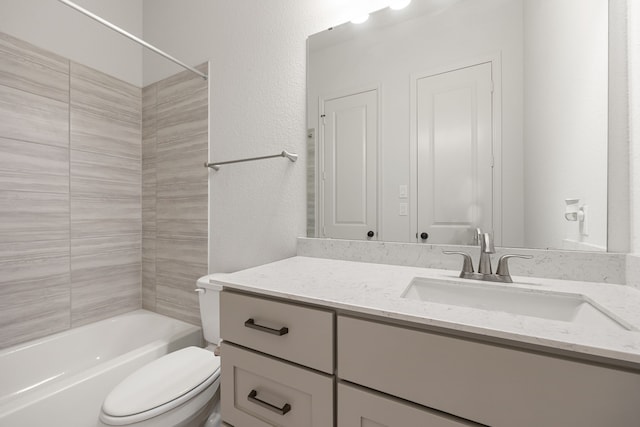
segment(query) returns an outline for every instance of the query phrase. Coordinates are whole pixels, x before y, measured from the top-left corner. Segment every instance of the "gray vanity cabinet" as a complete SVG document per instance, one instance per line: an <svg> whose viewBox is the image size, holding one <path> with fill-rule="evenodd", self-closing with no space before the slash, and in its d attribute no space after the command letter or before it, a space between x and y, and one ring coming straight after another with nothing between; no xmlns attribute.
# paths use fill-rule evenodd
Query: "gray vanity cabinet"
<svg viewBox="0 0 640 427"><path fill-rule="evenodd" d="M444 335L351 317L338 316L337 328L338 370L337 374L339 378L422 405L493 427L604 427L628 427L640 425L640 373L602 365L594 364Z"/></svg>
<svg viewBox="0 0 640 427"><path fill-rule="evenodd" d="M335 312L312 308L224 291L221 295L220 306L221 335L224 340L221 349L221 405L223 421L230 425L238 427L264 427L271 426L294 427L328 427L334 425L334 342Z"/></svg>
<svg viewBox="0 0 640 427"><path fill-rule="evenodd" d="M222 375L221 402L223 421L236 427L273 426L296 427L456 427L486 425L494 427L628 427L640 425L640 371L537 352L413 328L411 324L394 325L353 315L336 315L336 311L224 290L221 294Z"/></svg>

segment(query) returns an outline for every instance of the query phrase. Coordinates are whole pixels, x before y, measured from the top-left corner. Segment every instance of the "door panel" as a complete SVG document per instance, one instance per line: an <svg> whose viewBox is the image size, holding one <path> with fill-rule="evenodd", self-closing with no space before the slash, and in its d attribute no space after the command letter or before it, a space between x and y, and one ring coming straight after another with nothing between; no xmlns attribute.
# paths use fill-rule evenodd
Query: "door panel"
<svg viewBox="0 0 640 427"><path fill-rule="evenodd" d="M377 237L377 151L378 129L377 90L372 90L324 101L323 162L324 166L323 183L323 235L326 237L352 239L368 239L367 233L372 230Z"/></svg>
<svg viewBox="0 0 640 427"><path fill-rule="evenodd" d="M418 168L417 181L418 231L429 233L429 243L472 244L476 226L490 233L493 229L492 102L492 79L491 62L418 79L416 84Z"/></svg>

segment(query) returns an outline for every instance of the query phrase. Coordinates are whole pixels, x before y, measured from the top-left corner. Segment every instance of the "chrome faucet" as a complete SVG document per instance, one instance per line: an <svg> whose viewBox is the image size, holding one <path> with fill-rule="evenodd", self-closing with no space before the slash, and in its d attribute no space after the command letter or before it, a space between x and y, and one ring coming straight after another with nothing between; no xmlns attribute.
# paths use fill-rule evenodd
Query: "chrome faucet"
<svg viewBox="0 0 640 427"><path fill-rule="evenodd" d="M464 259L462 270L459 276L460 278L498 282L509 283L513 283L508 266L508 259L515 258L531 259L533 257L529 255L506 254L500 257L498 263L496 274L493 275L490 254L495 254L495 248L490 234L482 232L478 227L476 230L476 237L480 247L480 257L478 265L478 272L474 273L472 258L468 253L455 251L443 251L444 254L461 255Z"/></svg>
<svg viewBox="0 0 640 427"><path fill-rule="evenodd" d="M494 254L495 252L493 241L489 233L480 233L479 237L480 249L480 257L478 265L478 274L492 274L492 270L490 254Z"/></svg>

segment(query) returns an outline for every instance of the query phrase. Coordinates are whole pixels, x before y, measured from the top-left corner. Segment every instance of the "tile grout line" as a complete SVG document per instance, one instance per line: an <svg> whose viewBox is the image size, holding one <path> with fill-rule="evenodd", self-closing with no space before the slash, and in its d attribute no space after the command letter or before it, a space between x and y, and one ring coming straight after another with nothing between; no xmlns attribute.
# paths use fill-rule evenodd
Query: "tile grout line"
<svg viewBox="0 0 640 427"><path fill-rule="evenodd" d="M154 94L153 112L154 120L153 125L155 161L154 167L155 181L153 192L153 205L154 213L153 224L155 232L154 233L154 238L157 243L158 232L157 211L157 204L158 172L158 103L158 84L156 83L153 88ZM153 247L153 257L154 261L153 270L153 307L155 312L157 312L157 253L157 244Z"/></svg>
<svg viewBox="0 0 640 427"><path fill-rule="evenodd" d="M140 217L140 232L139 236L140 248L140 263L139 286L139 307L141 310L144 306L144 287L143 282L144 258L143 254L144 250L143 246L144 232L143 204L144 174L144 156L143 154L144 150L143 145L144 137L143 133L144 117L144 109L143 90L142 86L139 90L140 96L140 151L139 174L140 191L139 195Z"/></svg>
<svg viewBox="0 0 640 427"><path fill-rule="evenodd" d="M69 279L69 328L73 327L72 326L72 281L73 283L71 266L72 260L72 251L71 247L72 241L71 235L72 235L71 229L72 225L71 216L71 211L72 205L71 201L72 197L71 192L71 119L71 61L67 59L68 73L68 100L67 104L68 112L68 128L67 143L68 173L68 218L69 222L68 233L68 237L69 259L68 263Z"/></svg>
<svg viewBox="0 0 640 427"><path fill-rule="evenodd" d="M51 101L53 101L61 104L65 104L65 102L51 96L40 93L35 92L32 90L21 88L7 84L0 84L0 86L19 91L35 96L45 98Z"/></svg>

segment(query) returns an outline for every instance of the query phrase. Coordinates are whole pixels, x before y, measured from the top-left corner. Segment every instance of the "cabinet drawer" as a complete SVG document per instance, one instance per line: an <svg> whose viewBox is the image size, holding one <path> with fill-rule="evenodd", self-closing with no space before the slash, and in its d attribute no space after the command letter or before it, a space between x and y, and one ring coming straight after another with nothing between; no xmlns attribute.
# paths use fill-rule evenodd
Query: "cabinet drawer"
<svg viewBox="0 0 640 427"><path fill-rule="evenodd" d="M623 426L637 425L640 414L637 398L640 394L640 373L634 372L487 344L368 321L338 316L338 377L464 418L496 427L578 426L582 427Z"/></svg>
<svg viewBox="0 0 640 427"><path fill-rule="evenodd" d="M264 427L271 426L294 427L325 427L333 425L333 377L322 374L246 350L223 341L221 348L221 405L223 420L232 425L242 427Z"/></svg>
<svg viewBox="0 0 640 427"><path fill-rule="evenodd" d="M287 303L279 302L222 291L220 309L221 334L223 339L247 347L331 374L334 372L334 316L333 312L315 309Z"/></svg>
<svg viewBox="0 0 640 427"><path fill-rule="evenodd" d="M480 426L477 424L464 421L401 401L348 385L339 384L337 389L338 395L338 427L396 426L409 427L461 427Z"/></svg>

